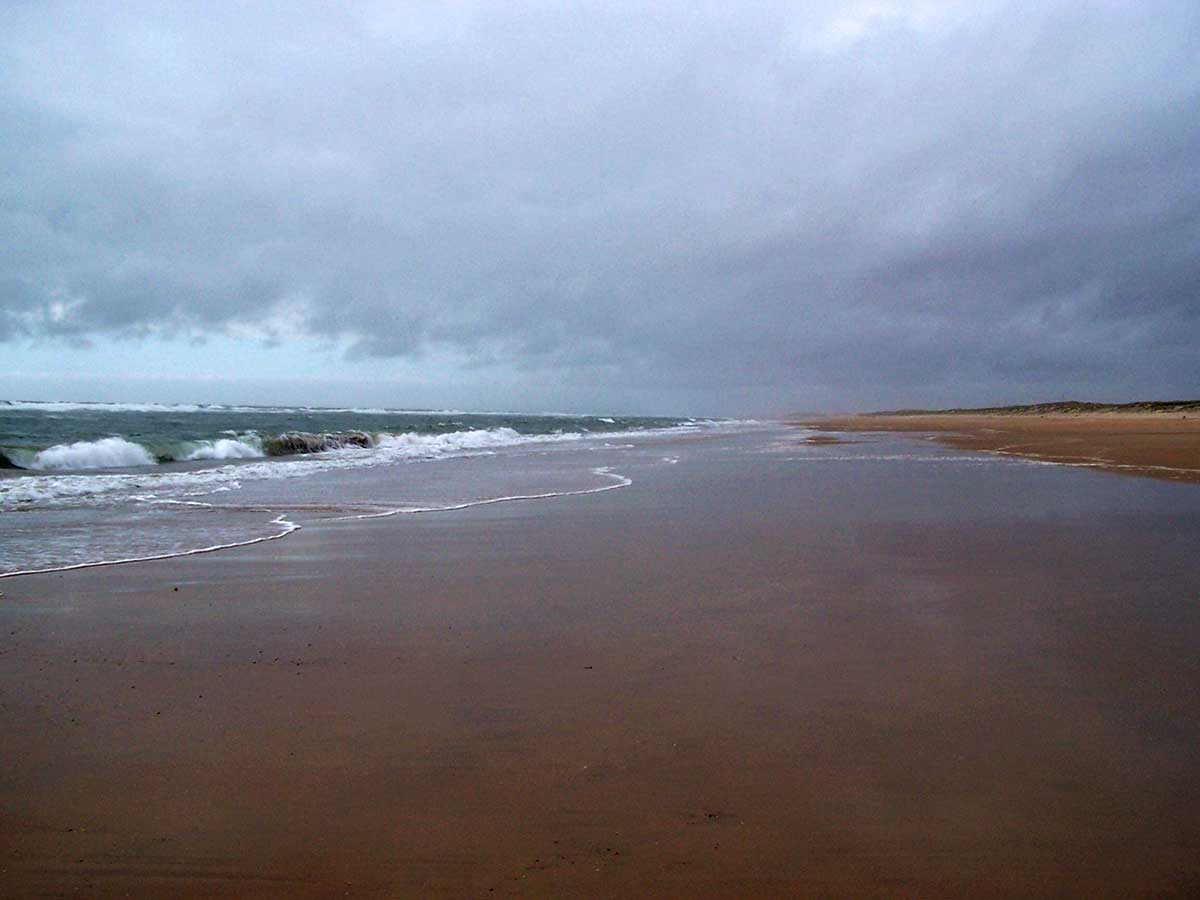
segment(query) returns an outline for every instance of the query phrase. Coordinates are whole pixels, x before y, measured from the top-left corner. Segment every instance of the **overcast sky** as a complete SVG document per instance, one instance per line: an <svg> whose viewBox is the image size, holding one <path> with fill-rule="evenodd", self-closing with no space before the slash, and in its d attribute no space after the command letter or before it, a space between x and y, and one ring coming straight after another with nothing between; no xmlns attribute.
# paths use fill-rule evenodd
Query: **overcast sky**
<svg viewBox="0 0 1200 900"><path fill-rule="evenodd" d="M1046 400L1200 396L1200 6L1198 2L916 2L492 4L322 3L9 2L0 5L0 397L19 398L342 404L725 414Z"/></svg>

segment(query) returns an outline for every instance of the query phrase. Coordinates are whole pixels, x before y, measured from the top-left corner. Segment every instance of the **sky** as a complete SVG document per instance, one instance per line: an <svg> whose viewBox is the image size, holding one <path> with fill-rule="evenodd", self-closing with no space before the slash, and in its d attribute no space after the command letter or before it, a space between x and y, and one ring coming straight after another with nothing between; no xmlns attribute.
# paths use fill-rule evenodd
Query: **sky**
<svg viewBox="0 0 1200 900"><path fill-rule="evenodd" d="M1072 398L1101 400L1200 397L1200 7L1190 2L1040 2L574 3L310 3L32 2L0 1L0 398L425 407L724 415L992 404Z"/></svg>

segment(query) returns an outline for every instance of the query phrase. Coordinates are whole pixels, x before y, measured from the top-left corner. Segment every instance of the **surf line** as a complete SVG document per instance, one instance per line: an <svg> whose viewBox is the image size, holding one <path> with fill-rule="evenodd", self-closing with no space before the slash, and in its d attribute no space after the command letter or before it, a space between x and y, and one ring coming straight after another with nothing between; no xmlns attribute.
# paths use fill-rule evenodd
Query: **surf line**
<svg viewBox="0 0 1200 900"><path fill-rule="evenodd" d="M60 566L0 573L0 579L24 575L44 574L90 568L169 559L215 552L221 550L252 545L280 539L301 529L300 525L287 519L282 514L271 520L271 524L279 525L283 530L275 534L241 541L154 555L111 560L103 560Z"/></svg>
<svg viewBox="0 0 1200 900"><path fill-rule="evenodd" d="M614 479L615 483L580 490L505 496L465 502L460 504L442 506L398 508L374 513L366 513L333 518L327 521L363 520L382 518L408 514L447 512L457 511L485 505L595 494L631 486L634 482L628 477L612 472L609 466L593 468L590 473Z"/></svg>
<svg viewBox="0 0 1200 900"><path fill-rule="evenodd" d="M26 575L44 574L107 566L171 559L202 554L263 543L280 539L300 530L302 526L285 518L285 514L280 514L270 522L283 528L279 533L243 541L227 543L169 553L112 560L103 560L60 566L0 573L0 579ZM581 490L498 497L446 506L393 509L382 512L336 517L325 521L339 521L384 518L402 514L453 511L491 504L594 494L631 486L634 482L628 477L612 472L610 466L592 468L592 474L614 479L614 483ZM194 501L172 501L183 505L214 506Z"/></svg>

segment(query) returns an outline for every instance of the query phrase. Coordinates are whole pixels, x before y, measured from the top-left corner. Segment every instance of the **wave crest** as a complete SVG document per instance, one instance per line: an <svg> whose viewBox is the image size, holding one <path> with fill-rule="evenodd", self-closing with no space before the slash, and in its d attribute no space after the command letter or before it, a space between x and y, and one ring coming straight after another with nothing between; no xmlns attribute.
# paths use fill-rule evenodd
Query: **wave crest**
<svg viewBox="0 0 1200 900"><path fill-rule="evenodd" d="M226 438L201 442L180 458L187 461L211 459L216 460L261 458L264 454L262 447L252 438L245 437L240 439Z"/></svg>
<svg viewBox="0 0 1200 900"><path fill-rule="evenodd" d="M109 437L94 441L81 441L69 444L59 444L38 452L30 462L28 468L39 470L108 468L132 466L153 465L157 462L153 455L143 446L120 437Z"/></svg>
<svg viewBox="0 0 1200 900"><path fill-rule="evenodd" d="M435 434L412 432L378 435L376 447L394 457L430 457L476 452L488 452L494 449L527 443L566 440L577 440L583 436L578 433L568 433L524 435L509 427L465 430Z"/></svg>

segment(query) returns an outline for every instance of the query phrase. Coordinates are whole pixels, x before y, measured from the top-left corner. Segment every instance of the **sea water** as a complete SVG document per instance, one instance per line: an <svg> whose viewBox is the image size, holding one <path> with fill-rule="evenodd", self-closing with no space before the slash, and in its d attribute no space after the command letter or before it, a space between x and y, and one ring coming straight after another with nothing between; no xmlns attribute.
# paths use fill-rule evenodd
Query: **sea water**
<svg viewBox="0 0 1200 900"><path fill-rule="evenodd" d="M676 417L494 413L384 409L124 404L0 401L0 575L181 555L283 537L315 519L365 518L454 509L472 505L607 491L628 485L629 479L614 468L604 453L654 439L679 437L738 427L739 423Z"/></svg>

